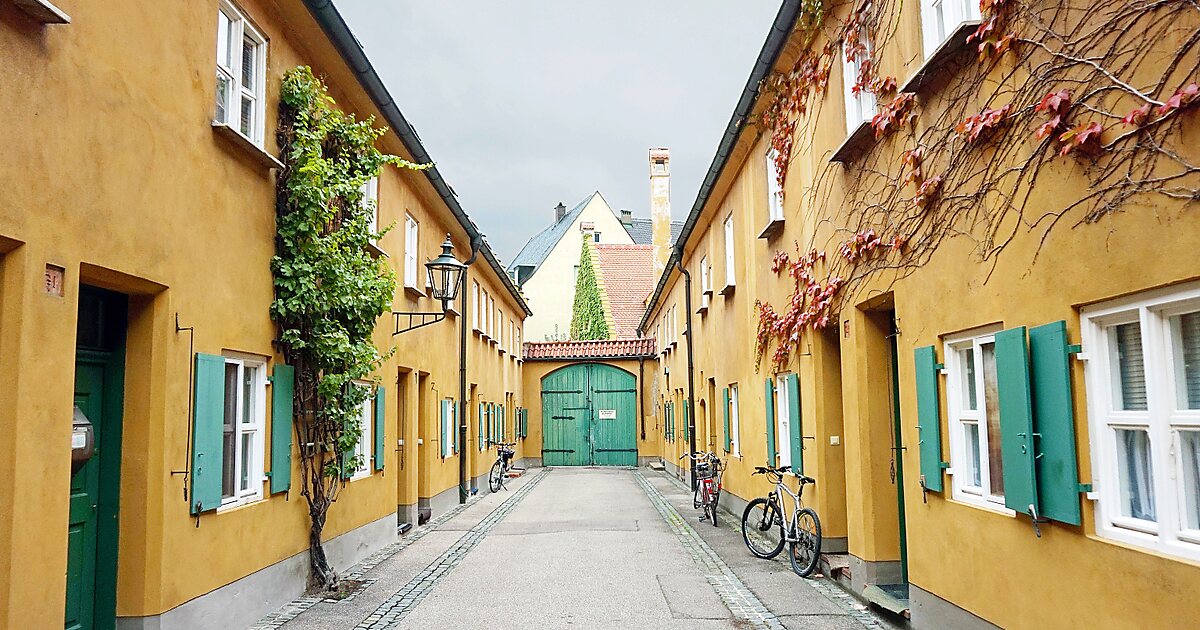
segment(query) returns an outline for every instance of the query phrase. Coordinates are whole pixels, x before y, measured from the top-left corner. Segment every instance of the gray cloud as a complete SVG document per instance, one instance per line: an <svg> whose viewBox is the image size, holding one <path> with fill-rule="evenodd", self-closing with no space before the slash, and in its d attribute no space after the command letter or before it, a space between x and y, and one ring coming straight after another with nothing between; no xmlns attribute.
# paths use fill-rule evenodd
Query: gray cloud
<svg viewBox="0 0 1200 630"><path fill-rule="evenodd" d="M414 1L340 0L336 3L442 172L502 260L510 260L527 238L549 221L559 200L569 207L596 189L616 208L629 208L642 217L648 213L647 148L664 145L672 149L672 198L674 219L686 216L779 5L779 0L611 0L604 2L509 0Z"/></svg>

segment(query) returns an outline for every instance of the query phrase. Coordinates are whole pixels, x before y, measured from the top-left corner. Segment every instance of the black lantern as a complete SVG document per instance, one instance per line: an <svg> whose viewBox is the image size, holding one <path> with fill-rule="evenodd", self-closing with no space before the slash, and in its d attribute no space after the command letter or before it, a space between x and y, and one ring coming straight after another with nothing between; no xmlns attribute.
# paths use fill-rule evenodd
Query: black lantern
<svg viewBox="0 0 1200 630"><path fill-rule="evenodd" d="M457 297L466 265L456 259L453 255L453 245L448 233L446 239L442 245L442 253L436 258L424 264L428 270L429 283L432 288L432 297L442 303L443 311L447 310L449 303L454 301Z"/></svg>

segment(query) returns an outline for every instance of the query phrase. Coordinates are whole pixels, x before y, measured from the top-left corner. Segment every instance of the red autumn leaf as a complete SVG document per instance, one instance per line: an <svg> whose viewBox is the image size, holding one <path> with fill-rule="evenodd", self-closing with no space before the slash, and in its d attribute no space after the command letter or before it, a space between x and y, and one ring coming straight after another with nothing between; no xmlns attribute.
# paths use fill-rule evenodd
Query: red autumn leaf
<svg viewBox="0 0 1200 630"><path fill-rule="evenodd" d="M1049 121L1040 126L1035 134L1035 137L1040 140L1052 134L1057 131L1061 124L1061 116L1056 115Z"/></svg>
<svg viewBox="0 0 1200 630"><path fill-rule="evenodd" d="M1056 113L1061 114L1063 109L1069 106L1071 99L1071 92L1065 88L1056 92L1047 93L1035 108L1036 112Z"/></svg>
<svg viewBox="0 0 1200 630"><path fill-rule="evenodd" d="M1122 120L1125 125L1132 127L1141 125L1149 115L1151 108L1150 104L1146 104L1129 112Z"/></svg>

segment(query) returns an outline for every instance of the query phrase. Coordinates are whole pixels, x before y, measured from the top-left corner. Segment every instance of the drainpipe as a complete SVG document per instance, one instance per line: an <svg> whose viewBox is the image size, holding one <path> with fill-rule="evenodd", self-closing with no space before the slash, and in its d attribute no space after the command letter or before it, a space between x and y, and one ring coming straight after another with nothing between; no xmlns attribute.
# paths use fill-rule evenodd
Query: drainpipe
<svg viewBox="0 0 1200 630"><path fill-rule="evenodd" d="M644 357L639 357L639 370L637 394L638 415L640 420L640 438L643 442L646 438L643 396L644 382Z"/></svg>
<svg viewBox="0 0 1200 630"><path fill-rule="evenodd" d="M697 412L694 397L694 366L692 322L691 281L690 273L682 263L683 253L681 248L677 248L675 260L677 266L684 277L685 283L685 312L687 360L688 400L688 421L690 458L691 486L694 493L698 487L695 472L696 462L694 458L696 451L696 439L695 420Z"/></svg>
<svg viewBox="0 0 1200 630"><path fill-rule="evenodd" d="M467 475L467 459L469 450L466 446L468 427L467 377L468 301L468 278L470 266L475 262L483 244L483 235L477 233L470 238L471 255L461 276L460 299L461 308L460 317L460 354L459 358L460 376L459 383L460 387L458 441L460 446L459 459L459 502L464 505L468 500Z"/></svg>

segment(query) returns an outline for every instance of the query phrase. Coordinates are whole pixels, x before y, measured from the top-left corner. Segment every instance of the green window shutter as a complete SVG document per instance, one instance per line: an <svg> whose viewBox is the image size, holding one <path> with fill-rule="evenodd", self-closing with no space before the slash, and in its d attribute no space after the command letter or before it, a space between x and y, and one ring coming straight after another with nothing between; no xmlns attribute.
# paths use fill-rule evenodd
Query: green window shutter
<svg viewBox="0 0 1200 630"><path fill-rule="evenodd" d="M1037 487L1041 516L1065 523L1081 525L1081 513L1078 482L1076 438L1071 391L1069 358L1070 350L1067 341L1066 322L1059 321L1029 329L1029 345L1035 430L1037 431L1036 456Z"/></svg>
<svg viewBox="0 0 1200 630"><path fill-rule="evenodd" d="M522 438L528 438L528 409L521 409L521 414Z"/></svg>
<svg viewBox="0 0 1200 630"><path fill-rule="evenodd" d="M773 379L767 378L765 381L765 409L766 413L765 424L767 459L766 466L775 466L777 461L776 438L776 420Z"/></svg>
<svg viewBox="0 0 1200 630"><path fill-rule="evenodd" d="M1033 516L1039 511L1036 485L1032 403L1026 330L1023 326L998 332L995 336L995 350L1005 503L1008 508Z"/></svg>
<svg viewBox="0 0 1200 630"><path fill-rule="evenodd" d="M383 470L385 461L385 429L386 409L385 400L386 396L384 387L378 387L375 396L374 425L373 429L374 437L374 470Z"/></svg>
<svg viewBox="0 0 1200 630"><path fill-rule="evenodd" d="M723 396L724 442L724 452L731 453L731 428L730 405L730 395L729 388L725 387L723 391Z"/></svg>
<svg viewBox="0 0 1200 630"><path fill-rule="evenodd" d="M690 410L689 401L685 400L683 403L684 440L690 440L691 434Z"/></svg>
<svg viewBox="0 0 1200 630"><path fill-rule="evenodd" d="M294 419L294 366L275 364L271 378L272 388L272 404L270 454L271 470L269 474L270 480L270 494L289 491L290 483L293 425Z"/></svg>
<svg viewBox="0 0 1200 630"><path fill-rule="evenodd" d="M803 471L803 454L801 420L801 403L798 376L794 374L788 374L785 379L789 406L789 418L790 432L789 436L791 456L791 467L794 472L799 473Z"/></svg>
<svg viewBox="0 0 1200 630"><path fill-rule="evenodd" d="M941 492L943 488L942 470L948 465L942 460L941 453L940 415L938 389L938 371L941 366L937 364L934 346L925 346L914 350L917 396L918 428L921 482L923 487L930 491Z"/></svg>
<svg viewBox="0 0 1200 630"><path fill-rule="evenodd" d="M193 514L216 509L221 503L222 491L225 359L221 356L196 353L195 366L194 396L195 400L194 415L191 481L192 485L191 510Z"/></svg>
<svg viewBox="0 0 1200 630"><path fill-rule="evenodd" d="M484 423L485 416L484 415L484 406L481 402L478 406L477 423L477 428L478 442L477 446L478 450L483 450L485 438Z"/></svg>
<svg viewBox="0 0 1200 630"><path fill-rule="evenodd" d="M447 408L444 399L440 405L440 412L439 416L440 424L440 437L439 450L442 460L447 456L448 432L447 430L448 418Z"/></svg>

